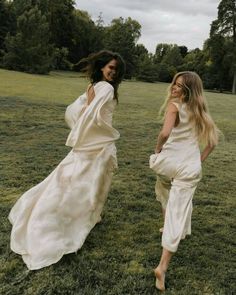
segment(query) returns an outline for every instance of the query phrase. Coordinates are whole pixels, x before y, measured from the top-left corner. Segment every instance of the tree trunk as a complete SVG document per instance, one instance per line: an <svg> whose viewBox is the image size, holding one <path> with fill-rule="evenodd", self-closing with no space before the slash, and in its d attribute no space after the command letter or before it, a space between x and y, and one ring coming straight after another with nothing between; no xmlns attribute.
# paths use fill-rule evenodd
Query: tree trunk
<svg viewBox="0 0 236 295"><path fill-rule="evenodd" d="M232 94L236 94L236 69L234 72L233 83L232 90Z"/></svg>

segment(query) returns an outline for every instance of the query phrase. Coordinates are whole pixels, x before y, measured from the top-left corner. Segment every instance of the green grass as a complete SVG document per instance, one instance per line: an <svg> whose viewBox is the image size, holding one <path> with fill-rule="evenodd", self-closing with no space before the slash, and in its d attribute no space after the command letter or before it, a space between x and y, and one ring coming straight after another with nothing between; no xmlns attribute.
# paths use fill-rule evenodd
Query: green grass
<svg viewBox="0 0 236 295"><path fill-rule="evenodd" d="M158 111L166 92L167 83L152 84L137 82L123 82L120 91L120 101L114 115L114 126L121 132L121 137L117 144L118 151L119 169L115 174L107 203L104 210L102 223L96 226L90 234L81 250L76 254L66 255L56 264L38 271L28 271L21 258L10 250L9 243L11 227L7 219L11 207L22 193L45 178L49 173L70 150L64 144L69 131L64 122L65 107L86 89L87 80L75 73L55 72L47 76L40 76L0 70L0 98L1 102L0 123L0 188L1 192L0 211L1 236L0 241L0 294L19 295L25 294L42 295L48 294L115 295L121 294L144 295L160 294L155 288L152 270L158 262L161 253L159 228L162 224L160 205L156 202L154 192L155 176L148 166L149 155L152 153L160 126L156 119ZM235 118L236 96L207 92L206 94L213 117L224 134L224 138L204 165L203 178L199 185L194 198L194 209L192 219L192 235L182 242L177 253L173 258L166 278L167 290L165 294L181 295L190 294L223 295L236 294L235 271L236 262L235 249L235 171L236 149L236 123Z"/></svg>

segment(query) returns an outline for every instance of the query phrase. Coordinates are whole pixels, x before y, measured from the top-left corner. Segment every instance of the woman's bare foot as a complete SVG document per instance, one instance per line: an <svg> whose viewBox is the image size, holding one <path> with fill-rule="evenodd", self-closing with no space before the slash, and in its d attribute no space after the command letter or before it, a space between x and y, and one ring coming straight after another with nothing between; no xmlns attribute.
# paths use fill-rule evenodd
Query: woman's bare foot
<svg viewBox="0 0 236 295"><path fill-rule="evenodd" d="M158 266L155 270L154 268L154 271L156 279L156 283L155 285L157 289L161 291L165 291L165 273L166 272L162 271L161 270Z"/></svg>

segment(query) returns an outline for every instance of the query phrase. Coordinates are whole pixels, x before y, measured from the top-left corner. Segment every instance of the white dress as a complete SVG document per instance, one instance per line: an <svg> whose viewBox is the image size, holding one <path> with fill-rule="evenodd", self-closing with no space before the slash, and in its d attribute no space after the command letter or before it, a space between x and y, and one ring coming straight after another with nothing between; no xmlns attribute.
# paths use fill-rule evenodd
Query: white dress
<svg viewBox="0 0 236 295"><path fill-rule="evenodd" d="M101 213L110 187L113 171L117 167L115 142L119 137L119 132L112 127L112 114L116 103L113 98L115 89L107 82L101 81L94 86L95 98L81 115L81 111L87 98L85 93L67 108L65 118L71 129L66 144L73 148L48 177L40 183L23 194L18 200L9 214L9 219L12 224L11 241L11 249L21 255L28 268L32 270L39 269L57 262L65 254L77 251L83 244L90 231L101 218Z"/></svg>
<svg viewBox="0 0 236 295"><path fill-rule="evenodd" d="M178 108L179 122L178 126L173 128L171 133L166 143L164 144L161 153L150 155L150 168L156 172L157 178L155 189L157 200L161 202L162 206L166 211L165 216L165 220L162 238L162 246L172 252L176 252L181 239L184 239L186 235L191 234L192 199L197 185L201 178L201 163L198 139L196 135L193 127L189 120L189 115L186 104L171 102Z"/></svg>

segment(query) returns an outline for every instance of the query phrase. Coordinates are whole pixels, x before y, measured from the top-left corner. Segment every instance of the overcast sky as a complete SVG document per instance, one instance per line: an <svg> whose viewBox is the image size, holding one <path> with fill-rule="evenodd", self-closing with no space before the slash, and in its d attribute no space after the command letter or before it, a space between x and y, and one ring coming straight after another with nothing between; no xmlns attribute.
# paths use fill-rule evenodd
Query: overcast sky
<svg viewBox="0 0 236 295"><path fill-rule="evenodd" d="M141 27L141 37L137 42L144 44L147 49L151 52L154 52L157 44L162 43L174 44L187 46L189 50L197 47L202 49L203 43L209 36L211 22L217 18L217 7L221 0L189 0L185 1L165 0L81 0L76 0L77 8L83 10L87 11L95 22L101 12L105 25L110 24L111 20L122 16L124 18L130 17L140 23Z"/></svg>

